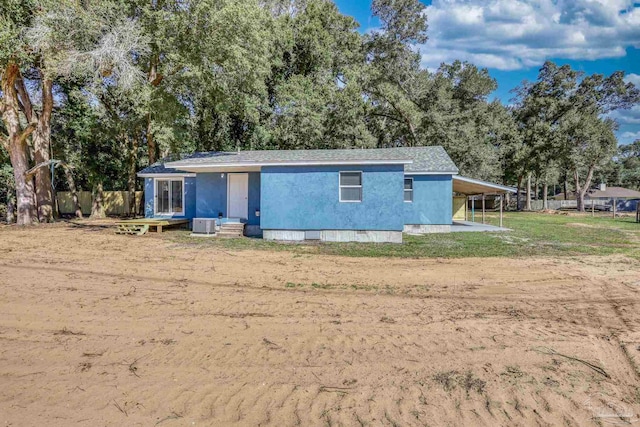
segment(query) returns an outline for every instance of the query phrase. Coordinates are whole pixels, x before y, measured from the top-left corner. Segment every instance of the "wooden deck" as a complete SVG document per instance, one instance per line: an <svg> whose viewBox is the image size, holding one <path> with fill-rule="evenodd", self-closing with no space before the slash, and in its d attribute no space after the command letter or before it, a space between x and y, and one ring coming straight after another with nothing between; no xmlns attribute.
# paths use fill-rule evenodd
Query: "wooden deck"
<svg viewBox="0 0 640 427"><path fill-rule="evenodd" d="M139 219L124 220L117 222L118 229L116 230L116 234L144 235L148 230L154 230L160 234L165 228L174 227L180 227L188 225L190 221L186 219L156 218L143 218Z"/></svg>

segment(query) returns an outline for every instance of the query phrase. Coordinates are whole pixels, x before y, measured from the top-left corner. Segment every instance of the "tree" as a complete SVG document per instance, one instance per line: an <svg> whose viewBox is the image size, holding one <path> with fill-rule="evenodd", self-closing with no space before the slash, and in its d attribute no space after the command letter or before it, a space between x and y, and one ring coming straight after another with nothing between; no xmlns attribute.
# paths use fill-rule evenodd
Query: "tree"
<svg viewBox="0 0 640 427"><path fill-rule="evenodd" d="M616 123L604 116L616 110L629 108L640 101L640 92L630 83L624 83L624 73L616 72L607 77L598 74L587 76L580 72L573 70L567 65L559 66L548 60L541 69L535 83L524 82L516 91L516 113L528 152L522 173L548 175L547 169L555 167L560 163L573 178L577 197L578 210L584 211L584 196L590 187L595 172L610 160L615 150L616 142L614 132Z"/></svg>
<svg viewBox="0 0 640 427"><path fill-rule="evenodd" d="M18 206L18 223L26 225L38 220L45 222L53 220L53 200L49 169L51 162L50 156L51 122L54 104L54 87L56 79L67 77L75 73L91 75L97 80L109 80L126 86L128 81L135 79L135 69L130 66L132 52L142 46L136 27L130 21L119 19L119 14L113 12L115 3L86 4L71 0L56 2L49 0L33 1L8 1L8 8L3 8L1 37L4 42L0 58L2 70L2 113L7 135L5 145L10 154L15 177ZM38 108L32 101L34 95L29 87L37 87L41 94L42 105ZM28 137L32 137L32 143L30 147ZM33 178L35 177L35 201Z"/></svg>
<svg viewBox="0 0 640 427"><path fill-rule="evenodd" d="M362 95L362 77L359 68L362 64L361 39L356 31L357 25L352 18L341 15L334 4L324 1L313 0L307 2L292 15L278 16L277 21L283 34L288 34L291 42L280 45L273 59L272 71L267 81L269 113L264 115L261 125L270 135L269 145L274 148L336 148L372 146L375 142L365 126L365 105Z"/></svg>
<svg viewBox="0 0 640 427"><path fill-rule="evenodd" d="M560 131L565 136L561 148L561 156L566 159L573 177L576 193L577 207L579 211L584 211L584 197L589 189L595 172L609 161L616 152L617 141L614 132L617 126L611 119L602 119L593 115L586 115L573 112L564 117Z"/></svg>
<svg viewBox="0 0 640 427"><path fill-rule="evenodd" d="M427 23L423 15L425 7L417 0L375 0L372 5L372 14L381 20L381 29L365 36L364 45L367 63L366 73L367 77L365 90L370 102L370 111L379 146L414 146L423 145L417 130L422 112L411 95L423 92L428 79L428 74L420 68L420 56L413 46L427 42Z"/></svg>
<svg viewBox="0 0 640 427"><path fill-rule="evenodd" d="M626 187L630 187L635 189L640 190L640 140L637 140L630 144L620 146L618 152L617 162L620 166L620 184Z"/></svg>
<svg viewBox="0 0 640 427"><path fill-rule="evenodd" d="M17 216L17 224L28 225L37 220L33 180L28 178L26 174L30 167L30 158L28 146L28 139L36 129L37 123L21 119L21 100L18 93L17 86L20 76L20 63L29 59L22 33L23 29L30 23L32 16L33 3L29 1L6 1L0 13L0 78L2 97L0 108L3 120L4 134L0 135L0 141L7 152L12 165L16 192Z"/></svg>

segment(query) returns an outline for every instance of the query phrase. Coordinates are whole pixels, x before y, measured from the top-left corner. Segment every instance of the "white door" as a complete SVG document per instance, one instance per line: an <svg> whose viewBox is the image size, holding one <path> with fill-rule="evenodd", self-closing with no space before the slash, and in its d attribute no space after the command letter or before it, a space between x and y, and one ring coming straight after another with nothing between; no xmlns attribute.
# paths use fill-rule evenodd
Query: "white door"
<svg viewBox="0 0 640 427"><path fill-rule="evenodd" d="M248 173L230 173L228 176L228 218L235 218L248 219Z"/></svg>

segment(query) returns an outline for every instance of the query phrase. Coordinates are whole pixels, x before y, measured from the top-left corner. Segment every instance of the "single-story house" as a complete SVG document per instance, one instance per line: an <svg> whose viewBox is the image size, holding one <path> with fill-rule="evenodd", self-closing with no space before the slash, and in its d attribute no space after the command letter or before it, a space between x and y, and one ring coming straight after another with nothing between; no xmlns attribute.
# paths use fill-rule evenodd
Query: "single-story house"
<svg viewBox="0 0 640 427"><path fill-rule="evenodd" d="M245 224L244 230L246 235L262 235L264 239L279 240L363 241L372 242L402 242L402 231L420 233L449 231L453 221L453 193L464 194L505 193L511 188L458 176L458 168L441 146L368 149L304 150L275 150L197 153L175 161L159 162L141 171L138 176L145 179L145 217L152 217L193 219L198 218L215 218L219 223L236 222Z"/></svg>
<svg viewBox="0 0 640 427"><path fill-rule="evenodd" d="M596 187L589 189L585 196L585 203L587 210L594 206L599 209L605 208L608 210L613 210L617 212L633 212L637 211L640 204L640 191L622 187L609 186L603 183ZM566 199L563 192L550 198L556 200L563 202L563 207L572 208L576 208L576 196L574 192L568 192Z"/></svg>

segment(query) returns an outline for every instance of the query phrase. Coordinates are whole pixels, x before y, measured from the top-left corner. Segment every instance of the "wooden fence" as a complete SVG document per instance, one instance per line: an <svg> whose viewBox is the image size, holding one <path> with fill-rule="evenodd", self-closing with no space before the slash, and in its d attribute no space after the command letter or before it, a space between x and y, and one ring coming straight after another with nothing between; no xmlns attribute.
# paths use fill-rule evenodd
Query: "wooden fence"
<svg viewBox="0 0 640 427"><path fill-rule="evenodd" d="M130 214L130 200L128 191L103 191L103 202L106 215L113 216L121 216ZM57 192L56 195L60 213L64 215L75 213L72 197L70 192ZM83 214L88 216L91 212L92 202L92 193L89 191L79 191L77 194L79 203ZM135 194L135 212L141 214L143 210L144 192L138 190Z"/></svg>

